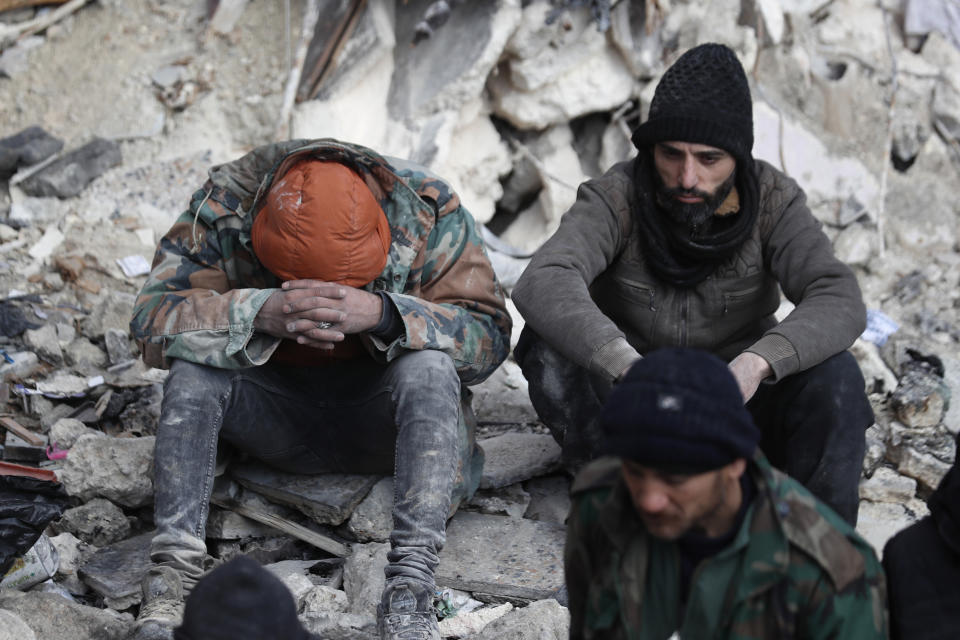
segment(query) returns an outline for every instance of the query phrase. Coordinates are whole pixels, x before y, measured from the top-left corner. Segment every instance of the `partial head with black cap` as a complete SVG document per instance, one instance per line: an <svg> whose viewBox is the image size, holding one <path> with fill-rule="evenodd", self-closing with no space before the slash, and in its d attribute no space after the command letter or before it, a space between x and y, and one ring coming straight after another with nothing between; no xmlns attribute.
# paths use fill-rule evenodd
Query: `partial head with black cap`
<svg viewBox="0 0 960 640"><path fill-rule="evenodd" d="M737 382L724 361L704 351L679 348L666 348L652 352L636 363L613 390L601 413L600 422L602 431L601 452L621 458L623 478L638 514L652 535L666 539L674 539L695 528L703 529L708 535L720 535L733 522L741 503L740 480L760 441L760 432L746 408Z"/></svg>

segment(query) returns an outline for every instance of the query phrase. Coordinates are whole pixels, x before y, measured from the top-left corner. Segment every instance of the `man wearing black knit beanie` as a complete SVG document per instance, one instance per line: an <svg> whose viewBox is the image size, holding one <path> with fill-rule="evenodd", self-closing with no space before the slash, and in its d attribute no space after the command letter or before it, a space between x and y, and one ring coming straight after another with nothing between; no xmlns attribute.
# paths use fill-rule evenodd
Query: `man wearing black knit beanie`
<svg viewBox="0 0 960 640"><path fill-rule="evenodd" d="M632 364L657 347L677 346L704 349L727 361L747 408L762 431L761 448L775 466L794 476L850 523L856 523L859 479L865 448L865 432L874 419L858 364L847 349L865 328L866 313L855 274L835 257L830 241L806 205L804 193L793 179L753 156L752 101L748 79L734 52L722 44L703 44L684 53L667 69L657 86L648 117L632 134L638 156L581 185L576 201L553 236L538 250L511 295L527 323L514 353L528 381L532 404L563 448L566 464L574 470L598 454L599 432L597 420L603 401ZM785 318L776 318L782 293L795 307Z"/></svg>
<svg viewBox="0 0 960 640"><path fill-rule="evenodd" d="M872 547L835 513L794 480L772 468L757 447L761 434L742 402L740 387L724 361L700 350L669 348L656 350L630 368L610 396L600 415L602 457L583 468L575 481L565 551L565 573L571 619L570 638L663 639L670 637L742 640L838 638L867 640L887 638L886 591L883 571Z"/></svg>

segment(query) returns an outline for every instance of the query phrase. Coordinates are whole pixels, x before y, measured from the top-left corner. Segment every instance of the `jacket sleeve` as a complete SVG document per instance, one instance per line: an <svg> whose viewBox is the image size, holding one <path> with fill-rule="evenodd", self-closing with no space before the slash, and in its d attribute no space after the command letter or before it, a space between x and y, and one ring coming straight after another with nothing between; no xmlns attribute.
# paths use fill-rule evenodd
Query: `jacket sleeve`
<svg viewBox="0 0 960 640"><path fill-rule="evenodd" d="M159 243L150 273L135 302L131 331L148 366L168 368L172 357L221 368L243 368L262 364L267 361L279 343L278 339L253 330L253 321L263 304L276 289L232 288L226 269L226 257L235 254L236 234L233 229L216 230L210 223L217 218L212 208L223 206L204 197L202 190L194 198L190 209L182 215Z"/></svg>
<svg viewBox="0 0 960 640"><path fill-rule="evenodd" d="M512 297L527 324L544 340L568 359L585 368L610 380L614 379L641 355L627 342L625 335L610 318L603 314L591 297L589 286L615 259L620 251L624 233L618 212L627 207L625 175L611 173L601 178L579 186L576 202L563 217L557 231L537 251L514 288Z"/></svg>
<svg viewBox="0 0 960 640"><path fill-rule="evenodd" d="M388 293L399 314L404 326L404 334L388 345L373 336L368 337L375 348L388 362L407 350L435 349L451 355L463 384L476 384L488 377L506 358L509 351L512 320L506 308L504 294L485 251L471 214L461 206L439 218L427 241L425 260L418 274L414 269L408 277L420 280L420 294L416 296L399 293Z"/></svg>
<svg viewBox="0 0 960 640"><path fill-rule="evenodd" d="M807 369L848 348L866 327L866 311L856 277L849 267L836 258L831 243L822 230L821 224L808 209L804 193L793 180L775 171L775 177L760 206L772 208L779 213L773 216L770 229L760 229L764 236L764 260L778 281L784 294L796 306L790 314L746 350L762 356L770 363L776 379Z"/></svg>

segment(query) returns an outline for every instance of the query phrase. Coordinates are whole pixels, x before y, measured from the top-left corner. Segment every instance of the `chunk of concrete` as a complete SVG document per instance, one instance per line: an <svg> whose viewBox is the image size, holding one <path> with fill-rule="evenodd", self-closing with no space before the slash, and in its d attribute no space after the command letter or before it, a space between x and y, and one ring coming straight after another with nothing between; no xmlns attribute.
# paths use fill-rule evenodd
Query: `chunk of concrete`
<svg viewBox="0 0 960 640"><path fill-rule="evenodd" d="M495 606L481 608L468 612L458 613L451 617L445 618L439 622L441 637L465 638L470 637L482 631L488 624L512 611L514 607L510 602Z"/></svg>
<svg viewBox="0 0 960 640"><path fill-rule="evenodd" d="M129 327L130 319L133 313L133 307L136 297L132 294L120 291L107 290L93 308L89 316L82 321L82 329L86 336L95 339L99 339L103 337L108 329L116 329L126 332Z"/></svg>
<svg viewBox="0 0 960 640"><path fill-rule="evenodd" d="M325 640L379 640L380 636L377 630L376 617L372 614L362 614L331 612L309 613L300 615L300 620L308 631L316 636Z"/></svg>
<svg viewBox="0 0 960 640"><path fill-rule="evenodd" d="M57 331L55 326L51 324L46 324L37 329L31 329L24 332L23 336L24 344L37 354L41 359L55 366L62 366L64 361L63 353L59 343Z"/></svg>
<svg viewBox="0 0 960 640"><path fill-rule="evenodd" d="M569 637L570 617L568 610L553 599L544 599L514 610L488 624L481 632L471 637L471 640L565 640Z"/></svg>
<svg viewBox="0 0 960 640"><path fill-rule="evenodd" d="M570 510L571 502L569 493L570 487L570 480L564 476L557 475L531 479L524 484L531 497L530 503L524 515L525 518L546 522L561 524L565 523Z"/></svg>
<svg viewBox="0 0 960 640"><path fill-rule="evenodd" d="M86 500L99 496L126 507L140 507L151 503L153 498L152 466L155 441L153 436L137 438L111 438L104 435L88 435L80 436L71 449L59 476L68 493Z"/></svg>
<svg viewBox="0 0 960 640"><path fill-rule="evenodd" d="M447 528L447 542L441 554L436 576L437 584L467 591L477 591L498 596L528 600L546 599L563 584L563 551L565 540L565 527L551 523L501 516L462 512L454 516Z"/></svg>
<svg viewBox="0 0 960 640"><path fill-rule="evenodd" d="M392 513L394 494L392 478L383 478L376 484L354 510L346 524L346 529L353 537L362 542L386 542L393 527Z"/></svg>
<svg viewBox="0 0 960 640"><path fill-rule="evenodd" d="M867 500L860 501L856 531L872 545L878 556L882 556L883 547L890 538L901 530L912 524L929 513L925 503L917 499L913 499L905 504L899 504L888 502L874 502Z"/></svg>
<svg viewBox="0 0 960 640"><path fill-rule="evenodd" d="M77 195L92 181L111 168L121 164L122 158L119 143L96 137L94 140L75 150L66 154L28 177L19 183L20 188L29 195L40 197L51 197L68 198Z"/></svg>
<svg viewBox="0 0 960 640"><path fill-rule="evenodd" d="M64 449L70 449L80 437L87 434L94 435L103 434L95 430L88 427L79 420L65 417L59 419L50 427L49 438L52 443L56 443L59 448Z"/></svg>
<svg viewBox="0 0 960 640"><path fill-rule="evenodd" d="M424 116L444 110L456 109L480 95L489 75L498 62L508 39L522 19L518 0L484 0L465 3L452 12L449 20L428 39L411 46L420 17L429 1L417 0L396 13L396 27L395 70L387 102L392 118L398 121Z"/></svg>
<svg viewBox="0 0 960 640"><path fill-rule="evenodd" d="M121 611L140 602L141 598L140 582L150 566L149 547L155 532L151 531L100 549L79 569L79 575L90 587L104 598L107 605Z"/></svg>
<svg viewBox="0 0 960 640"><path fill-rule="evenodd" d="M70 533L64 532L49 539L56 549L59 557L59 563L56 576L57 581L73 595L84 595L89 592L89 588L79 577L77 573L80 568L98 549L82 541Z"/></svg>
<svg viewBox="0 0 960 640"><path fill-rule="evenodd" d="M353 553L347 558L344 567L344 573L343 582L349 605L348 612L355 614L375 615L377 606L380 601L385 583L384 567L387 563L387 553L391 546L387 543L369 543L362 545L354 545L352 549Z"/></svg>
<svg viewBox="0 0 960 640"><path fill-rule="evenodd" d="M511 432L480 441L486 455L480 488L499 488L535 477L548 474L560 468L560 448L551 435L515 433Z"/></svg>
<svg viewBox="0 0 960 640"><path fill-rule="evenodd" d="M82 505L66 510L58 521L52 525L55 530L72 534L84 542L97 547L103 547L126 538L130 534L131 526L126 516L118 507L108 500L101 498L95 498Z"/></svg>
<svg viewBox="0 0 960 640"><path fill-rule="evenodd" d="M104 340L109 360L111 364L116 364L133 359L134 356L131 350L129 332L123 329L112 327L108 327L104 333Z"/></svg>
<svg viewBox="0 0 960 640"><path fill-rule="evenodd" d="M52 593L5 590L0 593L0 610L18 616L33 633L37 640L124 640L128 635L133 625L133 618L108 610L82 605ZM30 636L21 637L17 636L16 640L27 640Z"/></svg>
<svg viewBox="0 0 960 640"><path fill-rule="evenodd" d="M341 590L321 585L314 587L300 599L300 605L299 609L301 614L310 615L314 615L326 613L343 613L347 612L348 606L348 601L346 593Z"/></svg>
<svg viewBox="0 0 960 640"><path fill-rule="evenodd" d="M0 640L36 640L36 636L32 630L27 625L21 617L12 612L0 609Z"/></svg>
<svg viewBox="0 0 960 640"><path fill-rule="evenodd" d="M872 476L861 481L859 488L860 498L870 500L874 502L883 502L904 503L915 497L917 484L915 479L902 475L887 467L879 467Z"/></svg>
<svg viewBox="0 0 960 640"><path fill-rule="evenodd" d="M467 504L467 508L481 513L497 515L505 515L515 518L522 518L530 503L531 495L525 491L520 482L500 489L479 489Z"/></svg>
<svg viewBox="0 0 960 640"><path fill-rule="evenodd" d="M347 519L355 508L379 480L378 476L337 474L303 475L280 472L260 463L253 462L239 465L231 469L231 474L240 484L282 504L294 507L320 524L339 525Z"/></svg>

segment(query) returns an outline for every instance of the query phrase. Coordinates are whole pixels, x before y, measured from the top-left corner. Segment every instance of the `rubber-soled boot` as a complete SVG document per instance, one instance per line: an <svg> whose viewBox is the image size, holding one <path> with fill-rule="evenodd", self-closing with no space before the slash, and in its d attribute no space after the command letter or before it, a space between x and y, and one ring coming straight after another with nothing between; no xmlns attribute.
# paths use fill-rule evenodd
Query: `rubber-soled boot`
<svg viewBox="0 0 960 640"><path fill-rule="evenodd" d="M434 589L426 584L412 580L395 580L388 583L384 590L378 610L378 629L381 640L441 640L434 604Z"/></svg>
<svg viewBox="0 0 960 640"><path fill-rule="evenodd" d="M150 569L141 582L142 598L139 614L132 634L128 640L173 640L173 629L181 623L184 607L184 596L182 582L178 573L173 568L162 566L155 566Z"/></svg>

